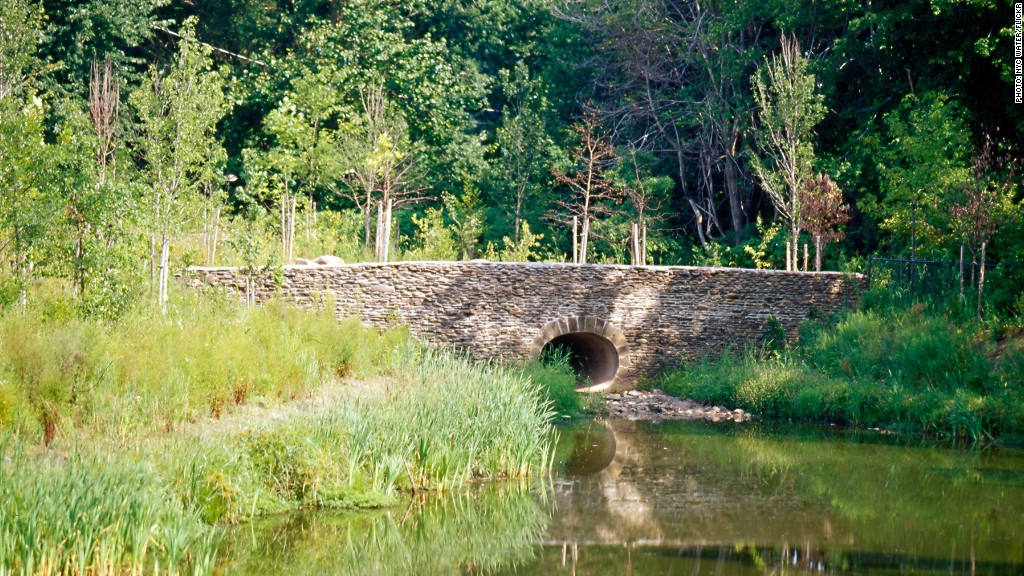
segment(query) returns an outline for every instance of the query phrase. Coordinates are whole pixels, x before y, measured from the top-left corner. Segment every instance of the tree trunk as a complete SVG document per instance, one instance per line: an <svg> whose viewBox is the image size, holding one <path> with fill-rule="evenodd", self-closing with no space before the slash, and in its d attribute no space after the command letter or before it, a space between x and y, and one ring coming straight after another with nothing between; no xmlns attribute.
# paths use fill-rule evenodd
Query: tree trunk
<svg viewBox="0 0 1024 576"><path fill-rule="evenodd" d="M378 201L377 206L377 220L375 233L374 252L374 259L377 263L382 261L382 246L383 242L382 238L383 228L383 201Z"/></svg>
<svg viewBox="0 0 1024 576"><path fill-rule="evenodd" d="M960 246L959 271L959 285L960 297L963 298L964 294L964 246L962 243Z"/></svg>
<svg viewBox="0 0 1024 576"><path fill-rule="evenodd" d="M284 263L288 264L292 263L294 256L295 221L297 205L297 198L292 197L290 201L289 218L288 252L286 262Z"/></svg>
<svg viewBox="0 0 1024 576"><path fill-rule="evenodd" d="M152 298L157 292L157 284L156 277L157 272L156 261L156 239L154 234L151 234L150 241L150 297Z"/></svg>
<svg viewBox="0 0 1024 576"><path fill-rule="evenodd" d="M391 237L391 225L393 204L392 199L388 198L387 204L384 215L384 233L382 237L383 241L382 262L388 262Z"/></svg>
<svg viewBox="0 0 1024 576"><path fill-rule="evenodd" d="M585 215L583 221L581 235L580 254L579 263L584 265L587 261L587 254L590 220L589 216Z"/></svg>
<svg viewBox="0 0 1024 576"><path fill-rule="evenodd" d="M212 239L211 239L208 265L213 266L215 262L217 247L219 240L219 222L222 208L218 207L215 213L215 216L213 224Z"/></svg>
<svg viewBox="0 0 1024 576"><path fill-rule="evenodd" d="M287 264L287 192L281 197L280 211L281 209L280 216L282 258Z"/></svg>
<svg viewBox="0 0 1024 576"><path fill-rule="evenodd" d="M578 240L578 217L573 215L572 234L572 251L573 263L578 265L579 261Z"/></svg>
<svg viewBox="0 0 1024 576"><path fill-rule="evenodd" d="M742 201L740 194L738 180L738 171L731 157L726 157L725 178L726 188L729 200L732 223L734 231L734 246L740 245L742 231L745 226L745 215L742 206Z"/></svg>
<svg viewBox="0 0 1024 576"><path fill-rule="evenodd" d="M792 246L792 267L791 271L798 271L799 247L799 233L800 231L797 220L794 218L791 224L791 239L790 239Z"/></svg>
<svg viewBox="0 0 1024 576"><path fill-rule="evenodd" d="M162 313L166 313L167 303L168 299L167 295L168 283L167 285L169 262L169 240L165 234L162 238L160 262L160 272L158 294L158 302Z"/></svg>
<svg viewBox="0 0 1024 576"><path fill-rule="evenodd" d="M364 212L364 245L368 250L370 246L371 229L372 199L372 189L367 190Z"/></svg>
<svg viewBox="0 0 1024 576"><path fill-rule="evenodd" d="M641 256L641 265L646 266L647 242L647 227L645 222L642 225Z"/></svg>
<svg viewBox="0 0 1024 576"><path fill-rule="evenodd" d="M822 268L822 254L823 248L822 239L820 235L815 236L815 268L816 272L820 272Z"/></svg>
<svg viewBox="0 0 1024 576"><path fill-rule="evenodd" d="M981 245L981 261L979 271L978 294L977 314L979 318L982 317L982 308L984 284L985 266L985 262L986 242L983 241Z"/></svg>
<svg viewBox="0 0 1024 576"><path fill-rule="evenodd" d="M700 243L703 250L708 251L708 247L707 240L704 233L703 226L703 217L696 203L692 199L688 198L687 199L695 215L696 221L696 227Z"/></svg>
<svg viewBox="0 0 1024 576"><path fill-rule="evenodd" d="M516 206L515 211L514 236L515 243L518 243L520 236L521 220L522 206L524 191L520 186L517 190Z"/></svg>

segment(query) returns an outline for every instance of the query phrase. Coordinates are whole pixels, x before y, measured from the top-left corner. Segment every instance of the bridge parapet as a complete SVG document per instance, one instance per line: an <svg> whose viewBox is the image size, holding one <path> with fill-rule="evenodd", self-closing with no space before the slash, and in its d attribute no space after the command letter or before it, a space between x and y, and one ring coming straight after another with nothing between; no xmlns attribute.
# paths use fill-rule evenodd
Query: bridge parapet
<svg viewBox="0 0 1024 576"><path fill-rule="evenodd" d="M789 340L795 338L798 325L815 311L831 315L854 302L857 292L866 287L866 277L857 274L791 272L722 268L551 264L472 262L405 262L283 267L283 274L258 279L250 291L257 302L279 296L309 306L331 294L339 317L354 316L380 328L397 319L407 323L414 334L436 344L462 347L478 358L530 358L555 340L582 355L591 355L604 365L584 365L601 389L630 387L639 378L651 377L686 360L717 356L730 347L734 349L761 342L774 321L780 324ZM184 281L192 286L218 286L244 297L246 281L239 269L195 267L187 271Z"/></svg>

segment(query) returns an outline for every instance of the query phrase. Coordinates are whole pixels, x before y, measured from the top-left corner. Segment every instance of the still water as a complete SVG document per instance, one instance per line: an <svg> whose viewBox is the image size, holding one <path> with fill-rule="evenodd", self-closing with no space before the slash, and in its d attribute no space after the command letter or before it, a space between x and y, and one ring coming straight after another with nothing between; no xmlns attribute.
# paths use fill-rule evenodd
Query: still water
<svg viewBox="0 0 1024 576"><path fill-rule="evenodd" d="M1024 451L969 450L909 443L874 434L831 433L820 430L774 429L764 424L640 423L607 420L561 431L556 475L549 481L528 484L490 483L471 495L414 502L400 508L368 513L321 513L287 516L245 526L229 534L221 564L223 574L616 574L750 574L813 573L870 574L1024 574Z"/></svg>

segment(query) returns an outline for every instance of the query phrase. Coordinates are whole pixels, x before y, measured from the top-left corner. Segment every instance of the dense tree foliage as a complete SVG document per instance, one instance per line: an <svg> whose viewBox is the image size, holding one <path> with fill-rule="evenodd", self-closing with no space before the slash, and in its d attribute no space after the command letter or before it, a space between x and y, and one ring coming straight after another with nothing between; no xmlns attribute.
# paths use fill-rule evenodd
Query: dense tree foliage
<svg viewBox="0 0 1024 576"><path fill-rule="evenodd" d="M4 269L0 301L27 299L32 287L53 278L89 311L115 315L138 294L163 299L162 287L175 268L192 263L245 265L251 271L331 251L350 259L477 257L797 268L798 254L810 246L823 269L864 270L870 254L979 262L985 249L992 309L1014 311L1024 276L1024 208L1016 161L1024 144L1024 113L1012 104L1012 3L1007 0L814 1L564 0L416 0L401 3L364 0L141 0L3 0L0 9L0 245ZM587 147L601 154L587 167Z"/></svg>

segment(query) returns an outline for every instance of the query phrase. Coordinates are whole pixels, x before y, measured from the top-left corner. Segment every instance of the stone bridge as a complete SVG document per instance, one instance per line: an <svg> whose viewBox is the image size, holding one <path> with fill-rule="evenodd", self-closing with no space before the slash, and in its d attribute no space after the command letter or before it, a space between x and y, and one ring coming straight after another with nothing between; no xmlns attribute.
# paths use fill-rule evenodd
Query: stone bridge
<svg viewBox="0 0 1024 576"><path fill-rule="evenodd" d="M830 314L852 304L858 291L866 286L864 276L835 273L809 273L723 268L471 262L412 262L284 266L282 274L257 280L250 292L257 302L277 296L309 306L331 294L339 317L358 316L365 323L382 327L397 320L407 323L413 334L433 344L464 348L477 358L525 359L538 356L546 346L562 346L573 352L577 369L590 378L593 390L631 387L639 379L652 377L683 361L718 356L724 349L763 344L766 335L784 329L786 339L795 339L798 324L813 313ZM246 290L246 277L234 268L189 268L186 284L218 286L242 295Z"/></svg>

